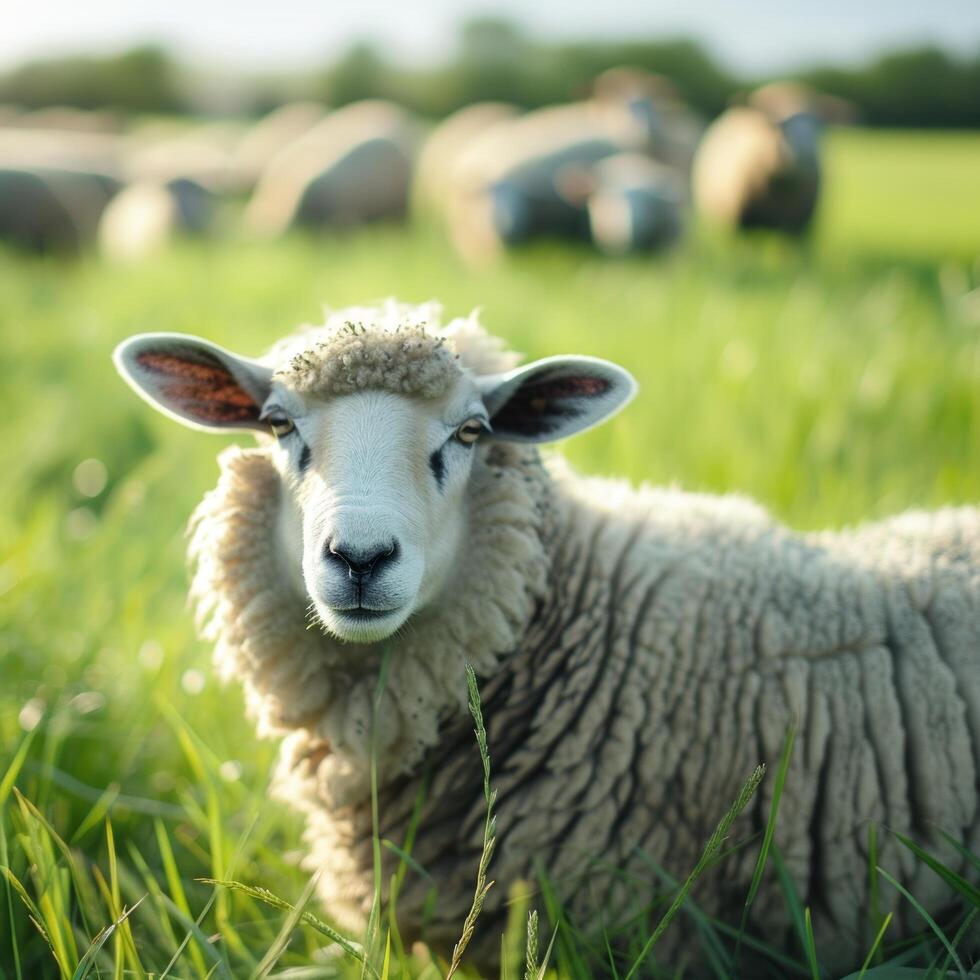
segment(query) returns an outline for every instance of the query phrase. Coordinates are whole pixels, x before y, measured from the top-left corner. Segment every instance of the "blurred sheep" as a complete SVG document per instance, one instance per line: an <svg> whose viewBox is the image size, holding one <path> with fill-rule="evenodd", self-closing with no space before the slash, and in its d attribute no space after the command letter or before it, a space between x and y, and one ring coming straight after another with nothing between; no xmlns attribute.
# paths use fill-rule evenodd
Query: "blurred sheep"
<svg viewBox="0 0 980 980"><path fill-rule="evenodd" d="M70 131L42 128L22 128L16 125L0 126L0 166L27 169L39 168L64 169L95 172L118 177L122 142L119 136L112 134Z"/></svg>
<svg viewBox="0 0 980 980"><path fill-rule="evenodd" d="M413 191L413 202L421 212L437 212L445 199L445 192L461 155L472 140L498 123L515 119L520 112L514 105L498 102L479 102L467 106L450 115L434 128L424 143L417 162Z"/></svg>
<svg viewBox="0 0 980 980"><path fill-rule="evenodd" d="M246 225L256 234L275 237L294 227L318 230L351 227L380 220L403 218L406 212L417 139L416 126L406 112L389 101L367 100L337 110L277 154L261 177L246 211Z"/></svg>
<svg viewBox="0 0 980 980"><path fill-rule="evenodd" d="M134 261L155 254L177 235L203 234L211 227L214 210L214 196L200 184L187 178L179 178L166 182L144 181L131 184L119 193L106 208L99 225L98 240L102 253L115 261Z"/></svg>
<svg viewBox="0 0 980 980"><path fill-rule="evenodd" d="M667 80L632 69L616 69L597 78L594 96L586 101L536 110L516 119L502 121L468 143L453 168L449 205L450 231L457 248L468 258L481 258L505 248L542 236L589 240L591 233L589 217L580 194L568 193L568 175L582 172L611 156L630 152L658 160L658 153L684 161L681 147L687 138L678 136L673 147L665 136L669 114L661 109L679 105Z"/></svg>
<svg viewBox="0 0 980 980"><path fill-rule="evenodd" d="M615 255L643 251L658 251L673 246L683 233L687 206L687 193L684 179L675 169L638 154L621 154L601 161L593 168L591 189L587 204L590 231L593 242L605 253Z"/></svg>
<svg viewBox="0 0 980 980"><path fill-rule="evenodd" d="M252 189L276 155L284 148L305 134L324 118L327 109L321 104L312 102L296 102L281 106L269 113L252 126L244 135L235 150L235 167L244 185Z"/></svg>
<svg viewBox="0 0 980 980"><path fill-rule="evenodd" d="M244 124L233 122L220 122L191 126L165 122L145 126L134 133L127 143L124 164L126 176L134 182L153 181L161 184L180 179L191 180L216 192L231 192L241 188L242 181L236 169L236 150L246 131Z"/></svg>
<svg viewBox="0 0 980 980"><path fill-rule="evenodd" d="M93 241L101 214L120 184L107 174L49 167L9 166L0 163L0 241L34 252L77 253Z"/></svg>
<svg viewBox="0 0 980 980"><path fill-rule="evenodd" d="M122 127L122 121L119 116L111 112L80 109L67 106L51 106L45 108L19 114L11 119L11 123L22 128L33 129L54 130L69 133L118 133Z"/></svg>
<svg viewBox="0 0 980 980"><path fill-rule="evenodd" d="M844 121L849 113L844 102L820 95L801 85L784 81L765 86L751 95L746 105L732 106L709 127L697 151L692 176L693 195L697 209L711 222L733 228L769 228L800 235L808 228L817 204L821 181L818 137L825 121Z"/></svg>

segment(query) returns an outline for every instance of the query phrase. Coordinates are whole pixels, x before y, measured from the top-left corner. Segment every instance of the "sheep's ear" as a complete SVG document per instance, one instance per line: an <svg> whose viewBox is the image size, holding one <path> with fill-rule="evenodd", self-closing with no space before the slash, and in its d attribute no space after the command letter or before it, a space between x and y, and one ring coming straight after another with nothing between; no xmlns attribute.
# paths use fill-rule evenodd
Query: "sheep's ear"
<svg viewBox="0 0 980 980"><path fill-rule="evenodd" d="M636 382L626 370L608 361L581 356L547 358L507 373L481 379L481 392L490 416L494 438L513 442L536 443L555 441L592 428L612 416L630 401L638 389Z"/></svg>
<svg viewBox="0 0 980 980"><path fill-rule="evenodd" d="M133 336L120 344L114 352L113 359L119 373L138 394L164 414L192 428L208 431L222 431L230 429L267 429L259 420L261 408L269 393L272 371L267 366L238 356L199 338L182 334L152 333Z"/></svg>

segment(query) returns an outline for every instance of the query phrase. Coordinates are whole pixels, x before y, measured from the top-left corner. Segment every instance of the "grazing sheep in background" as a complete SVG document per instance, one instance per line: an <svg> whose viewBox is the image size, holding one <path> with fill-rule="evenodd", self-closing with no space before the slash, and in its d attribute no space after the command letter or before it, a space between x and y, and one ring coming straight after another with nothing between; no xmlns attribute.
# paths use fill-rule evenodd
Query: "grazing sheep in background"
<svg viewBox="0 0 980 980"><path fill-rule="evenodd" d="M698 149L691 178L696 209L711 221L723 226L744 228L763 227L798 234L807 230L817 203L820 186L819 136L824 120L843 118L843 104L791 83L774 83L753 93L747 106L733 106L710 125Z"/></svg>
<svg viewBox="0 0 980 980"><path fill-rule="evenodd" d="M594 98L600 102L625 104L648 133L649 151L653 157L687 175L690 170L696 149L705 129L704 119L682 101L673 83L667 77L636 68L616 67L601 73L593 83Z"/></svg>
<svg viewBox="0 0 980 980"><path fill-rule="evenodd" d="M438 212L444 210L447 190L451 184L455 167L460 156L471 141L497 123L516 118L520 112L515 106L498 102L479 102L467 106L448 116L435 127L424 142L416 164L413 192L413 200L421 212Z"/></svg>
<svg viewBox="0 0 980 980"><path fill-rule="evenodd" d="M621 922L664 889L651 866L683 879L746 776L759 761L775 763L790 722L798 721L794 755L780 805L776 841L802 901L811 908L818 947L835 973L860 963L874 927L868 918L868 826L871 821L935 844L938 825L974 849L980 844L980 509L912 513L844 533L793 534L752 502L581 477L536 447L594 426L624 406L636 389L628 373L608 362L578 357L549 358L523 367L471 318L440 326L438 306L348 309L282 342L261 360L247 360L193 337L149 334L131 338L116 351L117 367L139 394L181 423L211 431L255 430L260 447L223 452L219 484L200 505L192 521L193 595L222 676L241 680L262 735L285 735L277 791L307 814L310 856L328 912L351 927L362 922L373 895L369 759L373 695L385 650L391 659L377 718L381 835L401 844L425 784L412 858L431 878L409 871L398 892L401 933L449 949L471 902L486 803L465 704L464 661L480 674L497 798L495 880L471 950L486 965L497 959L508 886L545 868L555 893L581 927ZM702 911L732 922L742 909L758 848L733 848L694 893ZM935 913L949 896L944 884L885 833L876 858ZM764 877L752 915L770 945L790 946L793 926L779 883ZM880 892L880 912L895 911L891 939L921 928L916 913L892 890ZM773 787L770 779L733 831L740 840L763 829ZM693 919L676 919L656 955L691 956ZM432 885L439 895L434 913L423 912ZM385 851L385 885L397 858Z"/></svg>
<svg viewBox="0 0 980 980"><path fill-rule="evenodd" d="M392 103L373 100L355 103L334 112L275 157L261 177L247 209L246 221L251 230L261 235L277 236L294 227L318 230L351 227L375 221L403 218L406 212L417 136L416 126L406 112Z"/></svg>
<svg viewBox="0 0 980 980"><path fill-rule="evenodd" d="M665 145L660 102L668 99L667 83L655 76L633 70L620 69L599 77L595 97L585 102L543 108L493 126L470 141L458 156L450 183L448 212L452 239L463 255L476 260L540 236L589 239L589 219L575 185L578 175L605 158L625 152L640 153L656 158Z"/></svg>
<svg viewBox="0 0 980 980"><path fill-rule="evenodd" d="M117 194L103 213L99 226L98 237L101 250L108 257L118 261L129 261L144 258L159 251L177 235L201 235L209 230L213 222L214 196L197 182L182 178L163 183L148 181L133 183Z"/></svg>
<svg viewBox="0 0 980 980"><path fill-rule="evenodd" d="M100 217L119 185L115 179L106 174L48 167L9 167L0 162L0 240L31 251L42 252L77 253L94 241Z"/></svg>
<svg viewBox="0 0 980 980"><path fill-rule="evenodd" d="M236 149L246 130L243 124L236 122L219 122L189 127L168 122L142 126L128 139L124 162L125 173L132 182L153 181L164 183L180 179L191 180L215 192L232 192L240 189L243 181L236 168Z"/></svg>
<svg viewBox="0 0 980 980"><path fill-rule="evenodd" d="M0 166L31 169L36 168L62 169L105 174L114 178L120 178L119 168L122 138L114 134L70 132L61 130L21 128L11 125L0 128Z"/></svg>
<svg viewBox="0 0 980 980"><path fill-rule="evenodd" d="M687 192L684 179L676 170L638 154L622 154L602 160L591 170L592 185L587 202L591 239L603 252L614 255L643 251L664 250L677 242L683 232L687 207Z"/></svg>
<svg viewBox="0 0 980 980"><path fill-rule="evenodd" d="M64 106L52 106L41 109L20 113L11 121L19 127L33 129L52 130L73 133L118 133L122 128L122 118L116 114L106 111L96 111Z"/></svg>
<svg viewBox="0 0 980 980"><path fill-rule="evenodd" d="M264 116L245 133L235 150L235 166L244 186L252 189L271 162L284 148L308 132L323 119L327 110L323 104L312 102L296 102L283 105Z"/></svg>

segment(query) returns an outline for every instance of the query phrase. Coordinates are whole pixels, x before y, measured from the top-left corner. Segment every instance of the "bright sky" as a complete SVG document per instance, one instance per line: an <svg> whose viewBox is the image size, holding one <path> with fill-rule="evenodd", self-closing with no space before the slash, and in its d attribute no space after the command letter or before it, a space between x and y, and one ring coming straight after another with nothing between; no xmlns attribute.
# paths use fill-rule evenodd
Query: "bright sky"
<svg viewBox="0 0 980 980"><path fill-rule="evenodd" d="M763 72L815 61L848 61L895 45L935 42L963 54L980 52L980 0L600 0L359 0L272 0L37 0L4 0L0 40L0 71L31 57L55 53L113 50L145 39L170 43L179 54L204 63L266 69L314 66L323 62L354 40L369 39L408 61L438 58L451 49L457 25L466 18L487 13L511 18L535 35L551 38L610 38L690 35L699 38L734 69Z"/></svg>

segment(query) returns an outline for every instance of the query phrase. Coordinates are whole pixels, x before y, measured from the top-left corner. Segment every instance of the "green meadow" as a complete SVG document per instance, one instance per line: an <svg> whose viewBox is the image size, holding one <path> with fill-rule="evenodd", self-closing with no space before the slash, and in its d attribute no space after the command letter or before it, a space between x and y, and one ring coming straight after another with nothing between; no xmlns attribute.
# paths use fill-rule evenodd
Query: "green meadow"
<svg viewBox="0 0 980 980"><path fill-rule="evenodd" d="M338 238L180 245L157 259L129 267L33 259L0 251L0 318L5 392L0 431L0 867L0 980L56 977L445 976L445 965L405 953L385 961L384 933L366 967L333 947L321 926L251 894L201 881L234 879L294 903L306 899L307 876L297 868L301 823L265 793L276 746L255 739L237 688L218 685L186 604L184 528L192 508L216 478L215 456L227 440L177 427L136 399L111 368L111 348L130 333L168 329L199 334L251 356L299 323L318 321L324 309L395 295L410 302L438 298L452 316L481 306L485 325L531 357L576 352L611 358L633 371L642 388L635 402L612 422L560 447L582 471L754 497L795 528L841 526L911 508L980 501L980 135L850 132L832 134L827 147L826 190L814 235L801 246L773 238L729 240L698 230L670 257L611 260L576 247L543 244L481 269L461 265L437 228L381 229ZM585 976L577 933L565 923L548 967L562 975ZM772 976L814 976L822 940L803 933L794 966L774 962ZM920 960L955 963L926 923ZM560 916L541 905L538 941L542 955ZM516 900L511 946L522 949L524 904ZM653 951L639 975L675 976ZM897 956L886 931L872 964ZM507 977L523 976L521 962L510 961Z"/></svg>

